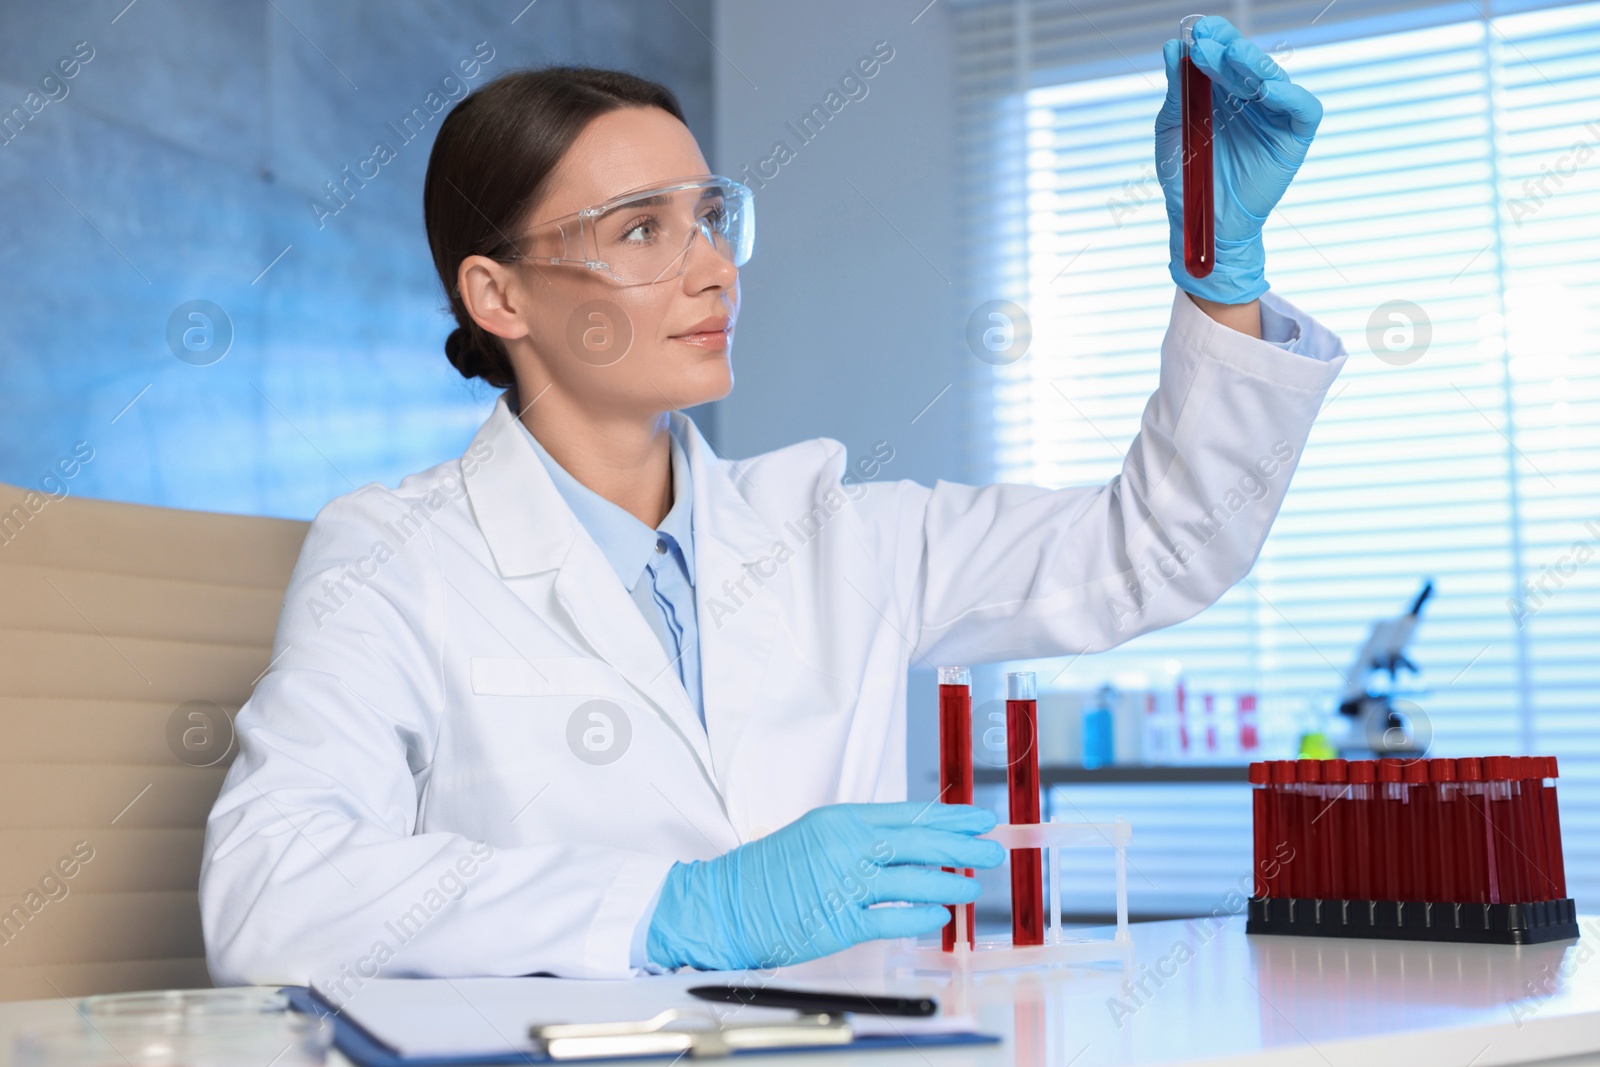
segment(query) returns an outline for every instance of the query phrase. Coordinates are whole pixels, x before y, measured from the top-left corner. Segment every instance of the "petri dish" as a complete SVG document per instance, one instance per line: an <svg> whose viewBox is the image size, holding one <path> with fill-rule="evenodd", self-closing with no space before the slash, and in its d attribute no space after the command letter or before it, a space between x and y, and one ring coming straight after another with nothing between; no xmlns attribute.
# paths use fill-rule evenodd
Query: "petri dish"
<svg viewBox="0 0 1600 1067"><path fill-rule="evenodd" d="M280 989L268 987L228 987L207 989L144 991L90 996L78 1001L78 1014L91 1019L173 1014L279 1014L290 1010L288 995Z"/></svg>
<svg viewBox="0 0 1600 1067"><path fill-rule="evenodd" d="M333 1031L332 1022L289 1010L286 996L273 989L224 989L118 994L91 997L79 1002L77 1015L71 1020L24 1030L16 1036L13 1049L13 1067L264 1067L323 1067Z"/></svg>

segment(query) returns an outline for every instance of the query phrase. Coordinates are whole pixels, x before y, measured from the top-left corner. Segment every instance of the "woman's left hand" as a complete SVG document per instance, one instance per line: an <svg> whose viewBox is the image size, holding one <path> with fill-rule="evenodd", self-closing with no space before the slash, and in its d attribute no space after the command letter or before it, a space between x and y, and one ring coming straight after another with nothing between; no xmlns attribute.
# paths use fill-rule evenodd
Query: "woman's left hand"
<svg viewBox="0 0 1600 1067"><path fill-rule="evenodd" d="M1323 113L1321 103L1304 87L1294 84L1277 63L1248 40L1224 17L1212 15L1195 22L1191 56L1196 66L1213 81L1213 150L1215 173L1215 267L1204 279L1191 277L1184 266L1183 225L1180 46L1177 39L1166 40L1164 48L1168 93L1155 121L1155 160L1169 218L1171 273L1177 285L1193 295L1226 304L1249 303L1266 291L1261 227L1303 162Z"/></svg>

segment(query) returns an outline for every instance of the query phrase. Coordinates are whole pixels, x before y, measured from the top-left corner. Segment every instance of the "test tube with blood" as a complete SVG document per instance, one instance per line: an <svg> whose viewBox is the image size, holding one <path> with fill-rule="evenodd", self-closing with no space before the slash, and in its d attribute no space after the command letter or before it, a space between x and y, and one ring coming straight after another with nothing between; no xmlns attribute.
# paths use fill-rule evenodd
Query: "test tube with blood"
<svg viewBox="0 0 1600 1067"><path fill-rule="evenodd" d="M1490 824L1483 778L1483 759L1465 757L1456 759L1457 780L1460 786L1461 817L1463 825L1463 840L1469 877L1467 901L1474 903L1499 902L1498 887L1493 868L1493 830Z"/></svg>
<svg viewBox="0 0 1600 1067"><path fill-rule="evenodd" d="M1535 757L1522 756L1514 758L1516 796L1515 801L1517 833L1526 874L1525 885L1528 895L1526 899L1536 901L1553 899L1553 880L1549 873L1550 867L1542 825L1542 807L1538 793L1541 783L1541 760Z"/></svg>
<svg viewBox="0 0 1600 1067"><path fill-rule="evenodd" d="M1269 868L1275 872L1273 896L1292 897L1297 895L1301 872L1305 866L1303 843L1298 839L1297 826L1298 797L1294 794L1296 771L1295 761L1279 760L1271 762L1272 800L1275 810L1273 822L1275 836L1269 844L1270 855Z"/></svg>
<svg viewBox="0 0 1600 1067"><path fill-rule="evenodd" d="M1038 824L1041 816L1035 675L1031 671L1007 674L1006 728L1009 822L1013 824ZM1042 849L1033 848L1011 850L1012 942L1014 946L1043 945L1044 921L1042 878Z"/></svg>
<svg viewBox="0 0 1600 1067"><path fill-rule="evenodd" d="M1407 805L1404 815L1404 824L1409 838L1403 859L1410 891L1400 899L1423 901L1437 900L1437 867L1434 861L1434 844L1431 832L1433 821L1432 788L1429 782L1428 760L1414 759L1403 762L1402 773Z"/></svg>
<svg viewBox="0 0 1600 1067"><path fill-rule="evenodd" d="M1349 888L1351 877L1348 853L1345 846L1347 835L1344 827L1349 817L1348 761L1335 758L1323 761L1322 774L1323 786L1317 824L1321 841L1320 849L1325 858L1325 886L1315 895L1337 899L1351 899Z"/></svg>
<svg viewBox="0 0 1600 1067"><path fill-rule="evenodd" d="M971 804L973 799L973 779L970 670L965 667L938 667L940 750L940 802L954 804ZM955 950L956 905L949 905L951 920L942 929L942 949L947 952ZM969 948L974 944L975 905L964 905L966 938ZM970 878L973 873L969 868L959 872Z"/></svg>
<svg viewBox="0 0 1600 1067"><path fill-rule="evenodd" d="M1351 797L1351 816L1346 827L1347 855L1350 871L1349 899L1370 900L1378 898L1374 880L1373 835L1372 830L1376 769L1374 762L1370 760L1351 761L1348 768Z"/></svg>
<svg viewBox="0 0 1600 1067"><path fill-rule="evenodd" d="M1455 775L1456 767L1454 759L1433 759L1428 761L1428 772L1432 790L1433 820L1429 828L1430 839L1430 862L1436 864L1436 896L1429 899L1447 902L1457 902L1463 899L1464 886L1456 827L1458 819Z"/></svg>
<svg viewBox="0 0 1600 1067"><path fill-rule="evenodd" d="M1270 766L1266 762L1258 761L1250 764L1247 772L1252 794L1253 862L1253 896L1258 899L1273 897L1272 882L1268 877L1270 850L1269 843L1274 837L1274 806L1271 802L1272 792Z"/></svg>
<svg viewBox="0 0 1600 1067"><path fill-rule="evenodd" d="M1379 817L1376 824L1378 843L1379 900L1402 900L1401 857L1401 822L1404 804L1400 762L1384 758L1377 763Z"/></svg>
<svg viewBox="0 0 1600 1067"><path fill-rule="evenodd" d="M1506 755L1483 758L1486 800L1491 848L1491 884L1499 891L1495 903L1516 903L1522 900L1522 888L1518 877L1510 808L1511 758Z"/></svg>
<svg viewBox="0 0 1600 1067"><path fill-rule="evenodd" d="M1558 766L1556 756L1540 757L1541 767L1540 795L1542 816L1542 825L1551 875L1554 884L1553 892L1555 899L1565 899L1567 894L1556 791L1553 781L1558 777Z"/></svg>
<svg viewBox="0 0 1600 1067"><path fill-rule="evenodd" d="M1266 800L1272 808L1272 837L1267 843L1267 871L1270 875L1271 896L1293 896L1297 873L1293 866L1296 859L1302 859L1293 850L1299 842L1294 840L1293 803L1294 762L1290 760L1273 760L1267 765L1272 783Z"/></svg>
<svg viewBox="0 0 1600 1067"><path fill-rule="evenodd" d="M1313 835L1320 807L1315 783L1321 783L1321 761L1314 759L1299 759L1296 766L1296 806L1295 829L1301 843L1297 848L1297 859L1305 865L1300 873L1298 896L1315 897L1320 895L1326 879L1325 857L1321 854Z"/></svg>
<svg viewBox="0 0 1600 1067"><path fill-rule="evenodd" d="M1190 275L1197 278L1209 275L1214 267L1214 187L1212 85L1210 78L1192 61L1193 27L1203 15L1188 15L1179 22L1179 79L1180 83L1183 223L1185 268Z"/></svg>

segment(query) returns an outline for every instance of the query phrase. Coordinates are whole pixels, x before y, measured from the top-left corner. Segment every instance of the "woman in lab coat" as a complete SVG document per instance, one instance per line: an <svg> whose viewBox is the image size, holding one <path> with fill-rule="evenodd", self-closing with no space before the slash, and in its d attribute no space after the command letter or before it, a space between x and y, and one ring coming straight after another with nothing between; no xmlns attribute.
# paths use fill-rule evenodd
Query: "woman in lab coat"
<svg viewBox="0 0 1600 1067"><path fill-rule="evenodd" d="M289 586L269 668L236 720L240 749L208 823L200 891L209 965L217 983L316 983L337 1000L379 975L627 975L643 969L769 966L811 958L871 938L933 933L976 884L938 867L998 865L1000 846L979 838L995 817L970 806L904 804L907 667L1091 653L1196 614L1249 571L1281 501L1322 398L1345 359L1336 337L1265 287L1258 228L1303 158L1321 108L1219 17L1197 29L1196 61L1220 82L1237 124L1218 111L1218 266L1207 279L1188 278L1175 225L1176 293L1158 381L1120 475L1104 485L1056 490L880 479L886 451L851 459L836 441L815 439L741 461L719 458L680 409L728 395L740 265L750 253L749 190L711 173L669 90L621 73L565 68L510 74L471 93L440 125L423 192L429 243L458 327L445 346L457 369L506 390L464 454L388 488L372 484L330 502L314 520ZM1176 149L1176 92L1157 118L1158 159Z"/></svg>

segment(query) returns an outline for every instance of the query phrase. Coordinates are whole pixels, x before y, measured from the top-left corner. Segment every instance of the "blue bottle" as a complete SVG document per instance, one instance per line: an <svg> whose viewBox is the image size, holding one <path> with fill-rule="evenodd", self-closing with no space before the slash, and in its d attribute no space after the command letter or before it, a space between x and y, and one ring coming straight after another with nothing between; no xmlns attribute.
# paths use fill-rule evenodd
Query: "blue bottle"
<svg viewBox="0 0 1600 1067"><path fill-rule="evenodd" d="M1095 706L1083 714L1083 765L1089 769L1112 765L1114 761L1112 704L1114 699L1114 689L1107 684L1097 691Z"/></svg>

